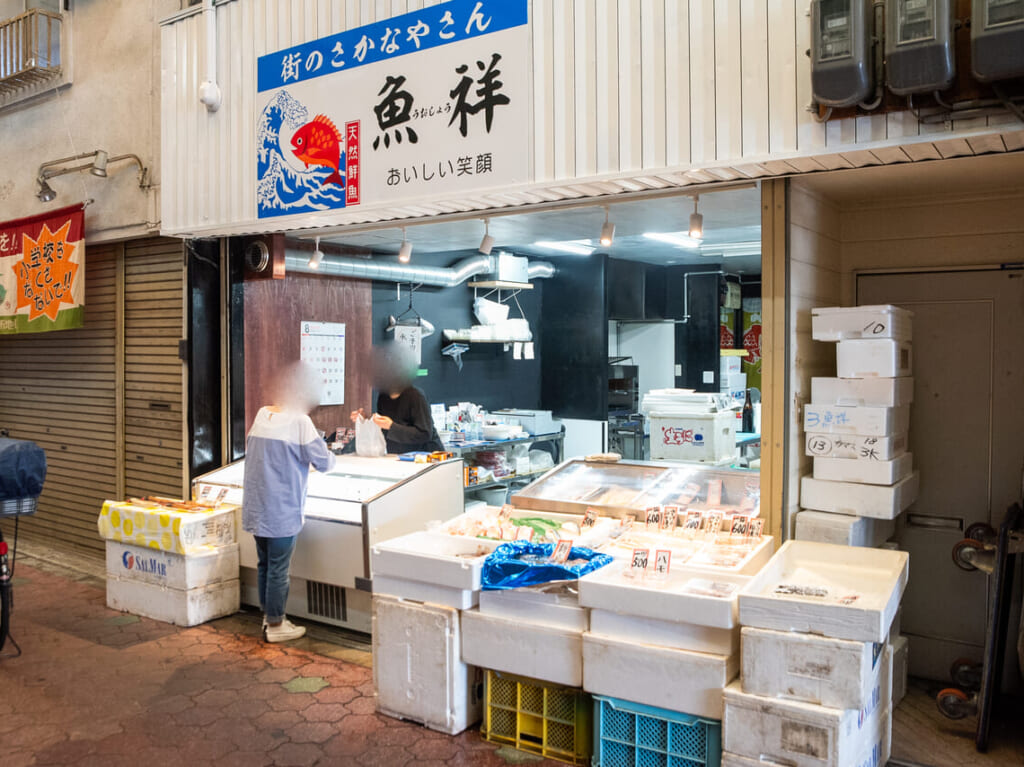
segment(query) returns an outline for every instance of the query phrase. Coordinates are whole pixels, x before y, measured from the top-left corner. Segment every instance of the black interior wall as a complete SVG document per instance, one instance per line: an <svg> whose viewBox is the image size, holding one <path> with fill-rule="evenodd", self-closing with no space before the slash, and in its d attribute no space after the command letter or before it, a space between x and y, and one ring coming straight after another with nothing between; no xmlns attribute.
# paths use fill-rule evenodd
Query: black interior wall
<svg viewBox="0 0 1024 767"><path fill-rule="evenodd" d="M220 378L221 363L220 322L220 242L216 240L191 240L186 246L188 293L188 340L185 346L188 368L187 386L189 406L188 412L189 462L190 478L221 466L221 401Z"/></svg>
<svg viewBox="0 0 1024 767"><path fill-rule="evenodd" d="M461 401L471 401L487 409L514 408L536 409L541 407L541 362L544 346L540 334L542 298L548 280L534 279L532 290L521 290L517 297L534 336L534 360L515 360L512 349L506 351L501 343L469 343L469 350L462 355L463 367L460 372L453 359L440 353L449 342L443 339L443 329L465 328L477 323L472 313L474 289L465 284L450 288L423 286L413 292L413 308L436 328L434 334L423 339L421 369L428 371L415 382L430 402L451 405ZM400 298L394 282L373 282L373 344L378 346L392 339L394 333L386 331L389 315L399 316L409 307L409 283L402 283ZM439 254L413 254L413 263L425 266L447 267L477 254L474 250ZM509 317L519 317L519 311L513 300ZM478 296L487 293L487 289L477 289ZM503 303L508 293L502 292Z"/></svg>
<svg viewBox="0 0 1024 767"><path fill-rule="evenodd" d="M703 274L719 267L714 266L695 269L687 269L683 267L670 267L666 269L666 311L668 316L682 320L689 314L685 322L677 322L675 328L675 363L681 366L682 375L676 377L676 386L703 392L714 392L719 390L720 353L719 348L720 339L718 274ZM704 371L710 371L714 374L711 382L704 382ZM689 291L688 301L684 301L684 288ZM697 273L684 280L687 271Z"/></svg>

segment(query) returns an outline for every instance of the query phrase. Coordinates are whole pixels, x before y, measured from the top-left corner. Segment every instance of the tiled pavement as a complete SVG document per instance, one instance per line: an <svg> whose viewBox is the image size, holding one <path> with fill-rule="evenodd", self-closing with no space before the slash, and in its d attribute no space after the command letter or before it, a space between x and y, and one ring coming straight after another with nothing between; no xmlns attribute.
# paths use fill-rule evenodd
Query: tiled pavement
<svg viewBox="0 0 1024 767"><path fill-rule="evenodd" d="M17 563L12 634L23 649L22 657L0 659L0 766L73 765L77 767L241 765L358 765L362 767L439 767L444 764L495 767L525 763L542 767L559 763L488 744L474 730L452 737L375 713L370 655L364 646L323 630L292 645L268 645L259 638L259 616L250 612L189 629L107 609L102 578L65 572L28 556Z"/></svg>

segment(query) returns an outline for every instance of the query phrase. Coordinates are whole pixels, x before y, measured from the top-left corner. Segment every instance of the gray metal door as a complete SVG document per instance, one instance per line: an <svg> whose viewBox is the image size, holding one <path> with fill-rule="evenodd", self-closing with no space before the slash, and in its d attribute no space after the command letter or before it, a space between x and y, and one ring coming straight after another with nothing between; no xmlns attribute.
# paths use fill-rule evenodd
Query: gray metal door
<svg viewBox="0 0 1024 767"><path fill-rule="evenodd" d="M914 400L911 410L910 445L921 480L920 498L898 521L897 536L901 549L910 552L910 579L903 603L902 630L910 639L910 674L946 681L952 663L960 657L981 661L984 647L988 594L987 577L979 572L966 572L955 566L950 552L972 523L985 522L997 528L1008 506L1021 498L1024 457L1024 275L1021 271L980 271L858 275L857 304L895 304L913 311L913 354ZM1016 658L1008 653L1007 678L1016 677Z"/></svg>

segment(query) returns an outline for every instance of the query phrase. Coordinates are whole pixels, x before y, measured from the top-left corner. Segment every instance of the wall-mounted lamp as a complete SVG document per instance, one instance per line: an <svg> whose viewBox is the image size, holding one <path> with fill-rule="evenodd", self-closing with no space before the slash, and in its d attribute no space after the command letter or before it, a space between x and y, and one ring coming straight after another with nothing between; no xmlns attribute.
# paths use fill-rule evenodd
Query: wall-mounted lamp
<svg viewBox="0 0 1024 767"><path fill-rule="evenodd" d="M93 175L103 178L107 177L107 168L109 164L127 160L134 162L138 167L138 181L140 189L146 189L148 185L148 171L138 156L134 154L127 154L109 157L107 152L103 150L94 151L43 163L39 167L37 174L37 182L39 186L37 197L41 202L50 202L56 198L57 193L48 183L49 179L70 173L87 170ZM70 163L90 158L90 162L63 167L66 163Z"/></svg>
<svg viewBox="0 0 1024 767"><path fill-rule="evenodd" d="M694 195L694 211L690 214L689 221L689 227L688 236L694 239L703 239L704 234L703 229L703 216L698 211L698 205L699 195Z"/></svg>
<svg viewBox="0 0 1024 767"><path fill-rule="evenodd" d="M308 264L309 268L318 269L324 257L324 253L319 249L320 241L320 237L315 237L315 248L309 260Z"/></svg>
<svg viewBox="0 0 1024 767"><path fill-rule="evenodd" d="M609 208L605 205L605 220L601 230L600 241L601 245L606 247L612 245L614 239L615 227L614 223L610 222L609 217Z"/></svg>
<svg viewBox="0 0 1024 767"><path fill-rule="evenodd" d="M403 239L399 250L398 259L401 263L407 263L411 260L412 247L412 243L406 239L406 228L402 226Z"/></svg>
<svg viewBox="0 0 1024 767"><path fill-rule="evenodd" d="M489 234L489 218L484 218L485 228L485 233L481 241L478 249L481 254L486 255L490 255L492 249L495 242L494 237Z"/></svg>

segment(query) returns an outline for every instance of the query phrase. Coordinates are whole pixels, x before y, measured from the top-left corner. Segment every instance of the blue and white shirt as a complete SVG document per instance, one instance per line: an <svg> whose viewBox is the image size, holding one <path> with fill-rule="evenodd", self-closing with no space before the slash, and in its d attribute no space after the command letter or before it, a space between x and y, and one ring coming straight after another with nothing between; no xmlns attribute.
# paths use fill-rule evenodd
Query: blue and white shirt
<svg viewBox="0 0 1024 767"><path fill-rule="evenodd" d="M264 406L258 413L248 434L244 470L242 524L244 530L260 537L279 538L297 535L304 524L304 511L310 464L319 471L327 471L335 465L335 457L327 448L307 414L278 412Z"/></svg>

